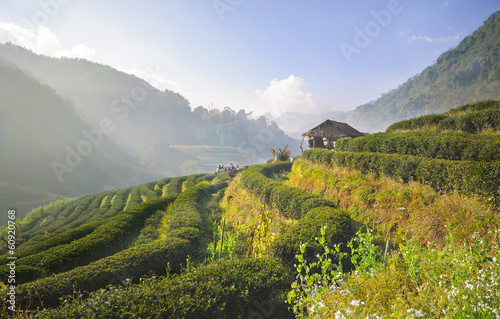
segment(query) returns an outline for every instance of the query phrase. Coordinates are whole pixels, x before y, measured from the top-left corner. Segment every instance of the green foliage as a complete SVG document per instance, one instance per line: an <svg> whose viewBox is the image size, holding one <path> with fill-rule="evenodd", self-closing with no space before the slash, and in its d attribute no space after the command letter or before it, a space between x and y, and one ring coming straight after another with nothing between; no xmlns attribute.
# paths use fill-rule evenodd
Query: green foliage
<svg viewBox="0 0 500 319"><path fill-rule="evenodd" d="M179 271L185 264L186 260L193 248L188 240L172 236L164 239L160 239L147 244L134 246L109 257L102 258L85 266L75 268L69 271L17 286L16 295L17 301L23 308L27 307L34 309L42 303L46 307L54 307L60 304L60 298L65 299L75 293L82 293L94 291L112 284L119 284L126 280L138 281L139 277L145 277L153 273L164 273L169 264L170 271Z"/></svg>
<svg viewBox="0 0 500 319"><path fill-rule="evenodd" d="M498 190L500 186L500 163L493 162L452 161L436 159L429 159L415 156L377 153L333 152L327 150L315 149L304 152L303 157L313 162L346 167L359 170L364 173L370 172L402 180L405 182L413 180L428 184L436 190L442 192L449 192L456 190L465 194L478 194L495 203L500 202L500 194Z"/></svg>
<svg viewBox="0 0 500 319"><path fill-rule="evenodd" d="M334 204L316 195L307 192L299 188L287 186L266 176L271 176L276 173L291 169L292 163L281 162L273 164L255 165L244 171L239 181L243 187L261 199L266 204L274 208L279 209L281 213L287 217L295 219L299 219L310 210L316 207L325 206L334 206Z"/></svg>
<svg viewBox="0 0 500 319"><path fill-rule="evenodd" d="M283 149L270 147L270 150L272 154L274 159L273 161L276 162L281 161L286 162L290 160L291 152L292 151L288 149L288 143Z"/></svg>
<svg viewBox="0 0 500 319"><path fill-rule="evenodd" d="M177 177L171 179L166 189L166 192L168 196L177 195L181 193L182 191L182 184L185 180L187 178L183 177Z"/></svg>
<svg viewBox="0 0 500 319"><path fill-rule="evenodd" d="M400 130L423 130L446 131L460 131L473 134L475 133L500 131L500 101L489 100L487 101L479 102L465 105L455 108L444 114L434 115L427 115L399 122L391 125L386 132L394 132Z"/></svg>
<svg viewBox="0 0 500 319"><path fill-rule="evenodd" d="M461 242L450 236L446 237L443 247L437 247L432 243L422 246L417 240L409 240L400 246L400 252L391 254L387 259L382 258L380 252L374 252L369 264L376 267L363 267L357 263L355 272L345 276L338 287L324 291L315 297L315 303L323 305L310 313L310 317L331 318L335 317L352 318L413 318L418 317L441 318L491 318L500 306L498 295L500 291L499 285L500 271L500 249L499 232L497 231L484 238L475 235L470 243ZM370 241L368 237L360 246L366 246L365 251L370 251ZM366 253L359 253L365 259Z"/></svg>
<svg viewBox="0 0 500 319"><path fill-rule="evenodd" d="M214 178L215 180L216 175L213 173L209 173L211 174L204 174L200 176L200 175L194 180L195 184L197 184L204 181L209 182L211 182Z"/></svg>
<svg viewBox="0 0 500 319"><path fill-rule="evenodd" d="M304 243L308 243L306 250L302 254L304 259L309 262L313 260L318 253L323 253L323 244L320 245L315 242L315 238L320 235L321 227L325 225L328 227L325 235L326 245L333 249L334 245L340 245L345 252L347 244L355 233L352 220L345 212L327 206L314 208L310 211L295 224L289 227L284 234L280 236L274 241L273 246L274 255L282 260L286 265L293 265L295 261L295 256L300 250L300 245Z"/></svg>
<svg viewBox="0 0 500 319"><path fill-rule="evenodd" d="M297 280L291 284L291 289L287 295L287 301L292 307L293 311L297 317L301 317L307 309L314 309L317 305L316 295L317 297L328 287L337 283L341 278L343 270L341 260L345 258L345 253L341 252L340 245L335 243L332 250L326 242L326 235L327 225L321 227L321 238L315 238L316 241L324 250L322 254L316 254L317 261L313 262L308 262L306 255L307 242L300 245L300 252L296 256L298 263L295 267L297 272L296 277ZM335 260L332 260L332 255L334 256Z"/></svg>
<svg viewBox="0 0 500 319"><path fill-rule="evenodd" d="M146 244L152 242L160 237L160 228L162 224L162 219L164 216L164 211L158 209L155 213L145 220L144 225L136 239L134 245Z"/></svg>
<svg viewBox="0 0 500 319"><path fill-rule="evenodd" d="M212 194L217 192L219 190L218 186L204 182L200 183L200 184L185 191L179 195L170 208L167 232L180 227L191 227L203 230L204 228L202 215L201 217L199 210L202 204L210 199Z"/></svg>
<svg viewBox="0 0 500 319"><path fill-rule="evenodd" d="M396 89L386 93L372 103L359 106L349 122L355 127L367 131L375 132L385 130L391 123L426 114L445 112L458 105L491 99L500 100L500 42L500 13L497 11L490 16L481 27L471 35L464 38L457 47L442 54L433 65L428 67L421 73L411 78Z"/></svg>
<svg viewBox="0 0 500 319"><path fill-rule="evenodd" d="M86 236L75 240L63 245L55 246L38 253L19 258L15 263L19 266L28 266L40 269L44 271L45 275L62 272L112 254L121 250L126 247L128 241L134 238L142 227L145 220L152 214L160 209L165 209L163 208L174 199L170 198L153 199L130 209L126 210L114 217L109 218L107 221L96 227L94 231ZM0 267L1 274L7 274L9 270L5 264ZM17 278L19 282L23 282L23 277ZM8 276L2 276L6 281Z"/></svg>
<svg viewBox="0 0 500 319"><path fill-rule="evenodd" d="M229 225L225 226L225 221L222 221L222 225L219 223L214 223L213 226L214 230L213 235L213 240L209 244L207 248L208 258L212 263L220 259L233 259L234 255L235 249L239 240L237 232L233 232L229 231Z"/></svg>
<svg viewBox="0 0 500 319"><path fill-rule="evenodd" d="M133 316L144 318L234 318L246 316L254 317L283 318L289 317L286 307L279 293L289 286L290 277L286 269L273 259L243 259L241 260L223 261L199 267L172 279L164 278L152 278L143 280L139 285L127 284L120 287L112 287L92 293L88 299L65 304L58 308L44 311L38 314L40 318L73 318L94 317L121 318Z"/></svg>
<svg viewBox="0 0 500 319"><path fill-rule="evenodd" d="M84 237L93 232L97 227L101 225L105 221L97 221L77 227L78 228L71 229L52 237L46 239L38 243L28 246L23 246L15 251L15 256L19 259L31 255L40 253L55 246L67 244L71 242ZM2 256L0 259L0 264L3 265L7 263L7 256Z"/></svg>
<svg viewBox="0 0 500 319"><path fill-rule="evenodd" d="M500 136L496 135L483 135L453 132L447 132L439 133L427 131L415 131L417 132L382 133L374 134L352 139L348 138L341 139L336 142L335 150L351 152L374 152L392 154L401 154L419 156L430 158L453 160L480 161L500 161Z"/></svg>

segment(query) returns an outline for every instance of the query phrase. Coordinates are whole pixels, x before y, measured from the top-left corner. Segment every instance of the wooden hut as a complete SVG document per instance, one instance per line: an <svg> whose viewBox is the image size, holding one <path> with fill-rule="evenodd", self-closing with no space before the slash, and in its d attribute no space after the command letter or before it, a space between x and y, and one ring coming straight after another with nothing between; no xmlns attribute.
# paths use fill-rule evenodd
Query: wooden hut
<svg viewBox="0 0 500 319"><path fill-rule="evenodd" d="M334 149L334 142L339 139L345 137L351 137L353 138L367 135L356 130L356 129L345 123L329 120L327 120L322 123L308 131L302 134L303 137L309 137L309 148L321 148Z"/></svg>

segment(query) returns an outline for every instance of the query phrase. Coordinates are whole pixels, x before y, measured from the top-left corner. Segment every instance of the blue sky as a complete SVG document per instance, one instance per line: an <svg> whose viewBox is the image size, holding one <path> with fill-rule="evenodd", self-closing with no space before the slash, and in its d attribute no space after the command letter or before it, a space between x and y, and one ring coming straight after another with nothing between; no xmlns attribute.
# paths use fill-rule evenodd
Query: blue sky
<svg viewBox="0 0 500 319"><path fill-rule="evenodd" d="M167 88L179 92L188 98L193 106L242 109L259 114L270 112L275 116L287 111L308 113L351 109L375 99L420 72L435 61L440 54L453 47L479 27L494 12L500 10L500 1L496 0L321 0L313 1L279 0L272 1L256 0L147 0L143 1L93 0L1 0L0 5L0 42L14 42L46 55L80 57L103 63L141 77L161 89Z"/></svg>

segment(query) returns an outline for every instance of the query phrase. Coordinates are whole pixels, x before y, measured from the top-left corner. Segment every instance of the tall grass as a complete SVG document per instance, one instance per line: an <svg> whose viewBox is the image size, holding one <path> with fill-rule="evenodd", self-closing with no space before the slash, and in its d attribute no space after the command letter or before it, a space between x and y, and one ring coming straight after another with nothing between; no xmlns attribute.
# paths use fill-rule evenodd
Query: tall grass
<svg viewBox="0 0 500 319"><path fill-rule="evenodd" d="M261 257L269 253L270 246L274 239L284 232L286 228L294 222L294 221L280 214L279 210L266 205L256 196L247 191L242 187L238 183L240 176L236 176L227 188L224 197L221 202L221 207L223 211L223 215L237 233L245 233L247 238L247 250L246 255L249 256Z"/></svg>
<svg viewBox="0 0 500 319"><path fill-rule="evenodd" d="M295 163L286 183L322 195L350 212L352 218L363 224L367 224L377 229L383 236L384 240L404 235L417 238L423 243L430 241L441 243L445 235L449 232L457 239L470 239L474 233L486 235L488 231L499 227L499 211L478 197L466 196L453 193L441 195L428 186L415 182L404 183L383 177L376 177L371 174L364 174L351 169L315 164L299 158Z"/></svg>

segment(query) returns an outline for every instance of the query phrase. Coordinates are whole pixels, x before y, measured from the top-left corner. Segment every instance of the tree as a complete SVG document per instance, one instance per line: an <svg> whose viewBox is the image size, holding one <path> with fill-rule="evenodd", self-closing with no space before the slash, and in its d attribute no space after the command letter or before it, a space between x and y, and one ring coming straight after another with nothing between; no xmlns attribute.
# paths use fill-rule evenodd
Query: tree
<svg viewBox="0 0 500 319"><path fill-rule="evenodd" d="M283 149L279 148L274 148L270 146L271 153L272 153L274 158L274 162L283 161L288 161L290 160L291 150L288 149L288 143Z"/></svg>

